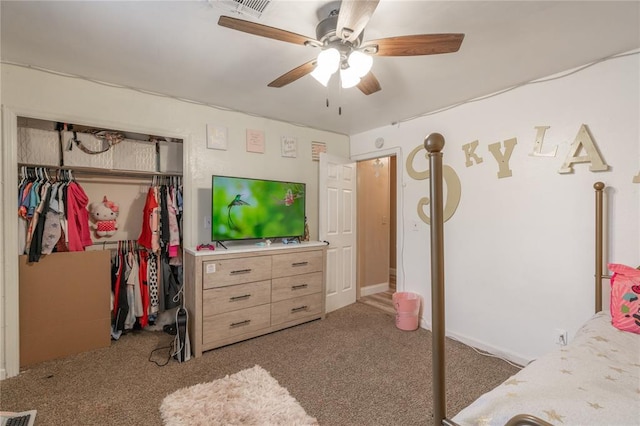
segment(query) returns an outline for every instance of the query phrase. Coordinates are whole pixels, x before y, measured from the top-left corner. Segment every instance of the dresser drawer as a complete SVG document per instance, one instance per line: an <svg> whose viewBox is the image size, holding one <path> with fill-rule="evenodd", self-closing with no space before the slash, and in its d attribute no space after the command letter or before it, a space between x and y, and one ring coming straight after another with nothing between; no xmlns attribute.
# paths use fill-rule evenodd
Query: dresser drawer
<svg viewBox="0 0 640 426"><path fill-rule="evenodd" d="M270 327L270 316L271 304L266 304L249 308L203 318L203 343L205 346L213 342L235 336L253 332Z"/></svg>
<svg viewBox="0 0 640 426"><path fill-rule="evenodd" d="M316 251L308 251L297 253L274 255L272 267L273 273L273 277L281 277L320 271L323 271L323 253L320 249Z"/></svg>
<svg viewBox="0 0 640 426"><path fill-rule="evenodd" d="M203 317L209 316L269 303L271 302L271 281L267 280L245 284L241 284L204 290L203 293Z"/></svg>
<svg viewBox="0 0 640 426"><path fill-rule="evenodd" d="M322 311L322 293L317 293L315 294L298 297L277 302L272 304L271 320L271 324L274 325L288 322L313 315L319 315Z"/></svg>
<svg viewBox="0 0 640 426"><path fill-rule="evenodd" d="M271 301L275 302L296 297L317 293L322 291L322 272L316 272L312 273L272 279L272 286Z"/></svg>
<svg viewBox="0 0 640 426"><path fill-rule="evenodd" d="M203 288L205 289L258 281L269 280L271 277L271 257L267 256L259 256L245 258L220 260L214 261L207 261L202 263L203 271Z"/></svg>

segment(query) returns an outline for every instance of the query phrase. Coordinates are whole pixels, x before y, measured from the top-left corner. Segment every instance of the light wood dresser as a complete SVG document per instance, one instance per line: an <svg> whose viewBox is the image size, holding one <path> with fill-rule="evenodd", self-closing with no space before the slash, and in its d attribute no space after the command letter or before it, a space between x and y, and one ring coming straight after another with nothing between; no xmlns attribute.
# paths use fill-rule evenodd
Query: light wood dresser
<svg viewBox="0 0 640 426"><path fill-rule="evenodd" d="M228 246L230 249L218 248L214 251L198 251L186 249L184 258L185 302L189 317L189 335L193 356L198 357L205 351L324 317L325 313L325 280L326 246L323 242L303 242L305 243L284 245L280 243L262 247L251 245Z"/></svg>

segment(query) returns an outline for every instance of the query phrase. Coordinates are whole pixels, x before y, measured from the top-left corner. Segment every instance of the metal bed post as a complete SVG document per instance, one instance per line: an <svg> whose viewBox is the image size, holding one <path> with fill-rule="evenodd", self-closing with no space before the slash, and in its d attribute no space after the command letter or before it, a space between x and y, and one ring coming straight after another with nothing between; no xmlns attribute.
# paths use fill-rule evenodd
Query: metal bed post
<svg viewBox="0 0 640 426"><path fill-rule="evenodd" d="M602 182L596 182L593 186L595 190L595 202L596 206L595 211L595 238L596 242L595 253L595 313L602 311L602 279L604 278L603 273L603 191L606 185Z"/></svg>
<svg viewBox="0 0 640 426"><path fill-rule="evenodd" d="M444 137L438 133L432 133L425 138L424 145L429 157L430 177L430 223L431 245L431 283L432 305L432 366L433 394L434 398L433 407L434 425L442 425L446 417L445 370L445 316L444 293L444 259L443 214L442 163L442 150L445 144Z"/></svg>

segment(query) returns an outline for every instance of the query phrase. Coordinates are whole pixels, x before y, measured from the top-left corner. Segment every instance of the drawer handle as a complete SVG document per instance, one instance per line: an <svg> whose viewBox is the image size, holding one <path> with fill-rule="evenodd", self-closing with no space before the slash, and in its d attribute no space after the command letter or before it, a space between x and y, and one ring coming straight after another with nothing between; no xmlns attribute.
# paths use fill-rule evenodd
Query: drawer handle
<svg viewBox="0 0 640 426"><path fill-rule="evenodd" d="M231 322L230 327L237 327L247 325L252 321L248 319L243 321L232 323Z"/></svg>
<svg viewBox="0 0 640 426"><path fill-rule="evenodd" d="M236 270L230 271L230 275L234 275L250 273L253 270L250 268L248 269Z"/></svg>
<svg viewBox="0 0 640 426"><path fill-rule="evenodd" d="M308 287L308 284L302 284L298 285L295 285L291 287L292 290L296 290L303 289Z"/></svg>
<svg viewBox="0 0 640 426"><path fill-rule="evenodd" d="M308 310L308 306L306 305L300 307L294 308L291 309L291 313L294 313L302 311Z"/></svg>
<svg viewBox="0 0 640 426"><path fill-rule="evenodd" d="M309 265L307 264L309 263L308 261L304 261L302 262L298 262L292 263L292 267L296 267Z"/></svg>
<svg viewBox="0 0 640 426"><path fill-rule="evenodd" d="M237 301L247 299L252 296L250 295L252 294L244 294L246 295L236 296L230 297L230 301Z"/></svg>

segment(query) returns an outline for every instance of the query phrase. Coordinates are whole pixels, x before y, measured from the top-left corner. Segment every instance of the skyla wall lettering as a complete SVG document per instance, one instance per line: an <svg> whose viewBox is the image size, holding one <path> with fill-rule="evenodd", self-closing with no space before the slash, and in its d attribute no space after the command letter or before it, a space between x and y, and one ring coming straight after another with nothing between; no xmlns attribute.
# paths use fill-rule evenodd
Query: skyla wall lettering
<svg viewBox="0 0 640 426"><path fill-rule="evenodd" d="M574 173L574 164L586 163L590 165L589 170L593 172L608 171L609 167L603 159L586 125L582 124L577 133L566 157L558 173L563 174ZM446 221L452 217L456 210L461 198L461 185L459 177L452 167L444 165L443 170L443 176L447 189L447 196L444 209L444 220ZM497 178L513 177L513 172L508 164L517 144L517 138L511 138L502 142L498 142L488 145L488 149L498 164ZM559 147L555 146L551 151L543 152L543 144L545 135L550 126L535 126L536 134L533 151L528 155L534 157L555 157ZM416 181L430 178L430 170L416 171L413 165L416 155L424 149L423 145L419 145L408 154L406 165L407 174ZM476 140L461 146L465 156L465 166L469 167L482 164L485 160L476 152L480 143ZM417 210L418 215L425 223L430 224L430 219L424 211L424 207L428 205L430 201L428 197L423 197L418 201ZM640 183L640 173L632 178L634 183Z"/></svg>

